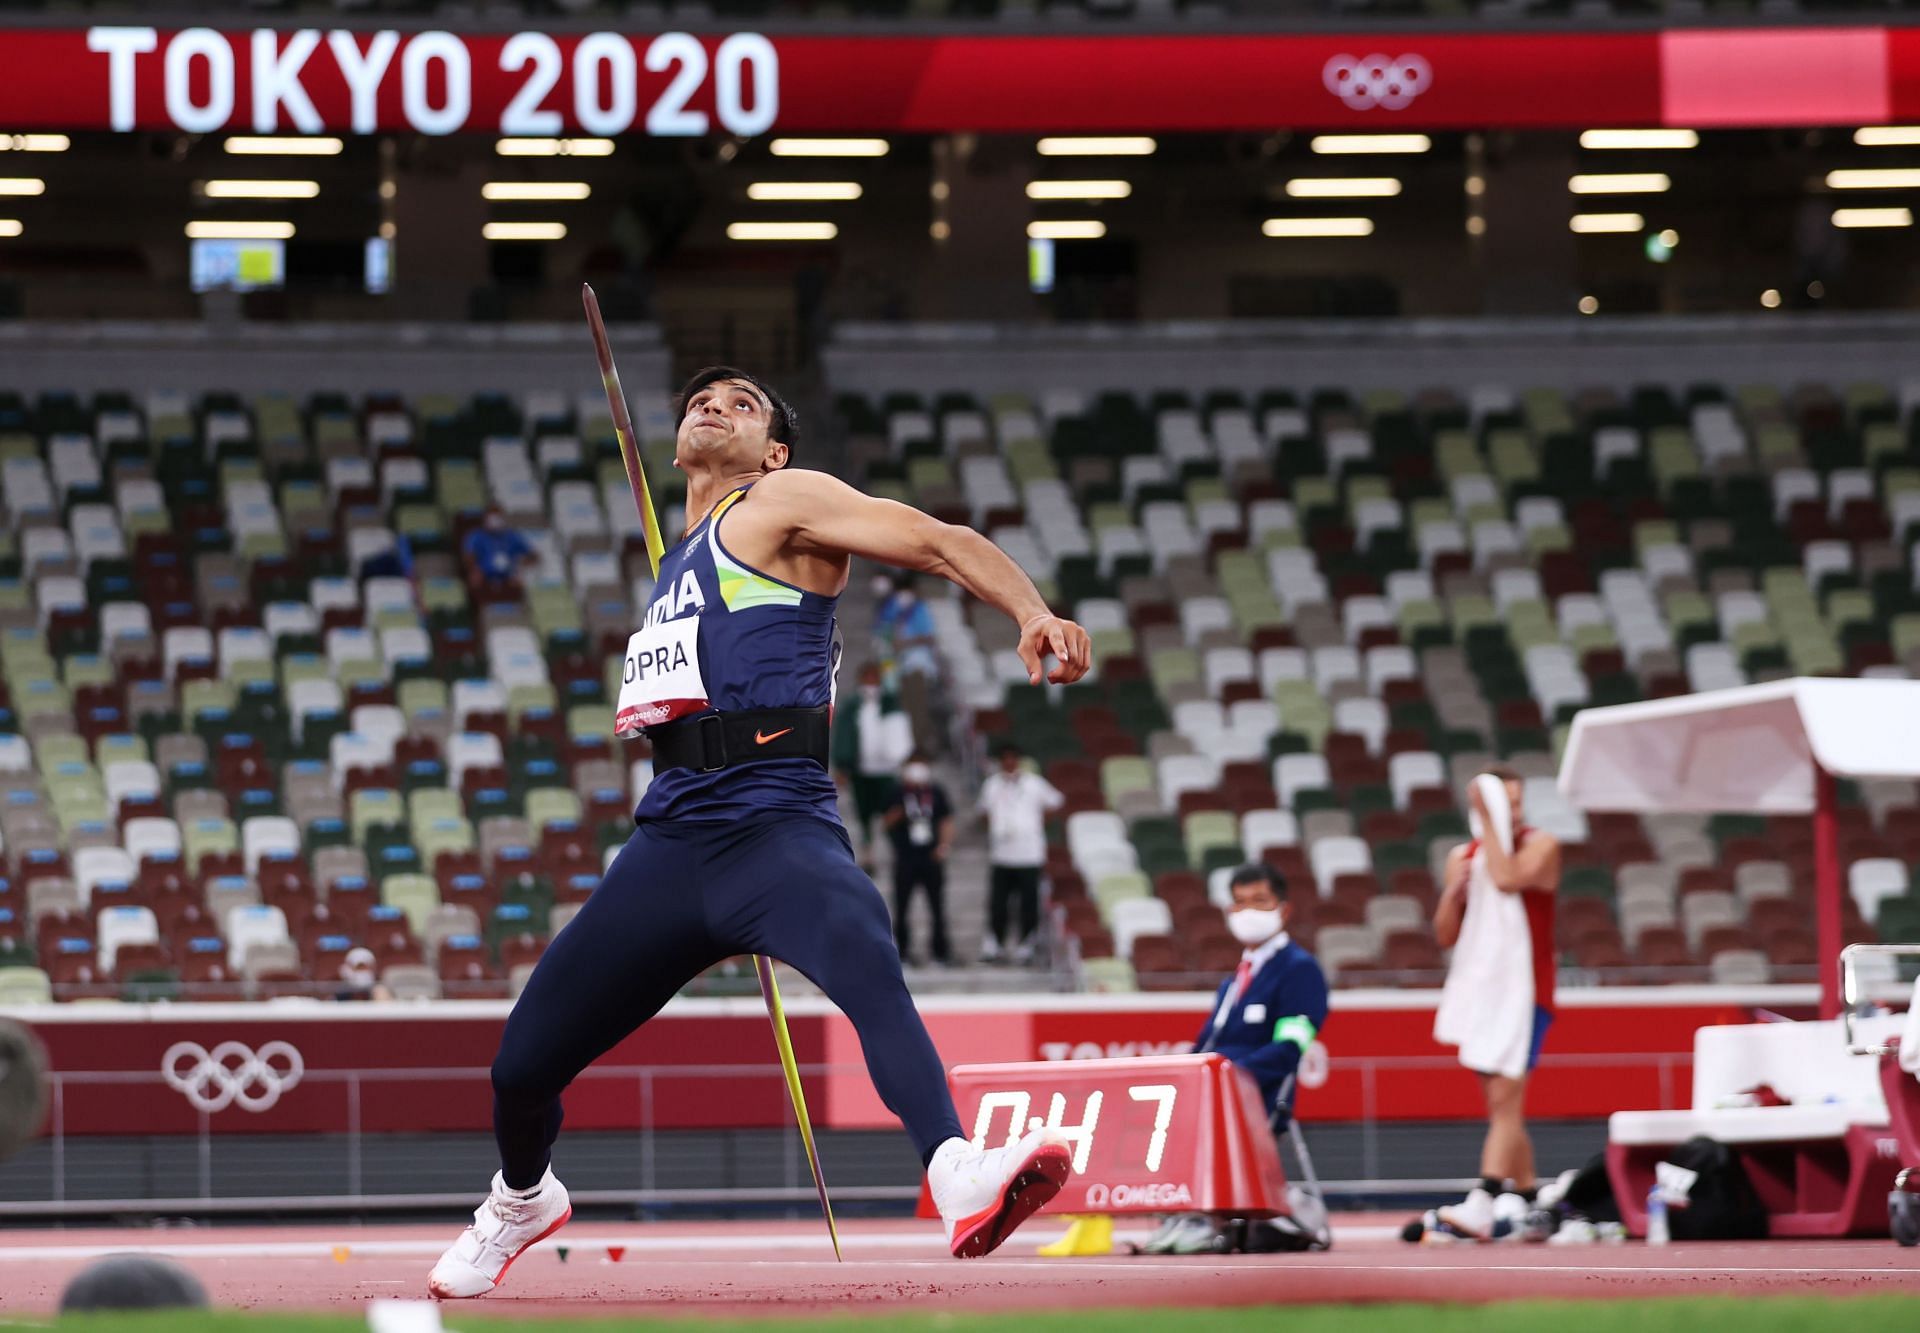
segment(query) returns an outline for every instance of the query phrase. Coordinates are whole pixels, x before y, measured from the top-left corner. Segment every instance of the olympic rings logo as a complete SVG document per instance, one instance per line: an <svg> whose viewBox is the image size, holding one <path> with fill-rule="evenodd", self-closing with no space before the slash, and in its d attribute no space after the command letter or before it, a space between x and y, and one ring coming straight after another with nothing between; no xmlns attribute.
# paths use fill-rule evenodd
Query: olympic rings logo
<svg viewBox="0 0 1920 1333"><path fill-rule="evenodd" d="M250 1112L264 1112L276 1104L282 1095L299 1084L304 1072L304 1060L294 1045L277 1040L263 1044L257 1053L239 1041L221 1042L210 1051L193 1041L176 1042L163 1055L161 1070L167 1085L182 1093L194 1107L212 1114L235 1104Z"/></svg>
<svg viewBox="0 0 1920 1333"><path fill-rule="evenodd" d="M1432 70L1427 60L1416 54L1404 54L1396 58L1376 53L1361 58L1342 53L1329 59L1323 69L1323 85L1352 110L1376 109L1403 110L1432 85Z"/></svg>

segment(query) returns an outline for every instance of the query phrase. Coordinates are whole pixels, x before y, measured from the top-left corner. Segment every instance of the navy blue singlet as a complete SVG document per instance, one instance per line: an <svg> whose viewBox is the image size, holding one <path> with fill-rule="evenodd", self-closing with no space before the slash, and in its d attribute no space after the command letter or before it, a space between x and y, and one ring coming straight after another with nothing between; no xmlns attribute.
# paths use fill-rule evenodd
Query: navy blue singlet
<svg viewBox="0 0 1920 1333"><path fill-rule="evenodd" d="M697 648L708 706L684 714L771 708L821 707L832 703L836 662L834 610L838 599L806 591L745 565L727 552L721 538L722 519L749 492L750 485L729 493L664 556L646 618L649 625L698 615ZM739 821L774 814L806 814L839 824L836 789L827 770L810 759L789 758L739 764L710 773L681 767L656 774L635 812L637 820Z"/></svg>

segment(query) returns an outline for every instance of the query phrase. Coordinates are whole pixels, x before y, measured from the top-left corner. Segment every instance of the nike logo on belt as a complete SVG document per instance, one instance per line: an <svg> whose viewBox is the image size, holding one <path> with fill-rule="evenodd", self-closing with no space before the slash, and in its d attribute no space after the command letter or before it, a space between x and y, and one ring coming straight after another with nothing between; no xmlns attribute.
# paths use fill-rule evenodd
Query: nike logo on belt
<svg viewBox="0 0 1920 1333"><path fill-rule="evenodd" d="M793 728L789 727L769 734L756 730L755 739L756 744L763 745L791 733Z"/></svg>

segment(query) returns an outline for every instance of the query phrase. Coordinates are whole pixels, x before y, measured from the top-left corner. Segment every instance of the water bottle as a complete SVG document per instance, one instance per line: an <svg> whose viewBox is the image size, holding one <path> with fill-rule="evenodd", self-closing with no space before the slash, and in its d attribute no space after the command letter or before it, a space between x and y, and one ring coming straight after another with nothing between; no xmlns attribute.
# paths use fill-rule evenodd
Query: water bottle
<svg viewBox="0 0 1920 1333"><path fill-rule="evenodd" d="M1670 1241L1670 1235L1667 1203L1663 1190L1657 1184L1650 1190L1647 1201L1647 1244L1654 1246L1666 1246Z"/></svg>

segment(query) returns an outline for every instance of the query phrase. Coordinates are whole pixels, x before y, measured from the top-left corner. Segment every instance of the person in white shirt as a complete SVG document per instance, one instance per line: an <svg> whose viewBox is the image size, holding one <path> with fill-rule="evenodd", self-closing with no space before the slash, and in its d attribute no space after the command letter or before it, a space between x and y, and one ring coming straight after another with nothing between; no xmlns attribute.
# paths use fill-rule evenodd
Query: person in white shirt
<svg viewBox="0 0 1920 1333"><path fill-rule="evenodd" d="M872 865L875 842L873 823L883 815L894 789L896 776L914 746L911 723L894 696L884 689L882 673L878 663L867 663L860 671L856 696L835 714L831 756L836 773L847 781L853 798L858 842L863 866Z"/></svg>
<svg viewBox="0 0 1920 1333"><path fill-rule="evenodd" d="M1017 905L1018 933L1013 939L1012 960L1023 965L1031 961L1039 913L1039 881L1046 854L1045 815L1062 807L1065 797L1042 777L1023 768L1021 749L1010 743L1000 747L1000 768L986 778L979 795L979 806L989 832L990 892L990 932L982 943L981 961L998 961Z"/></svg>

